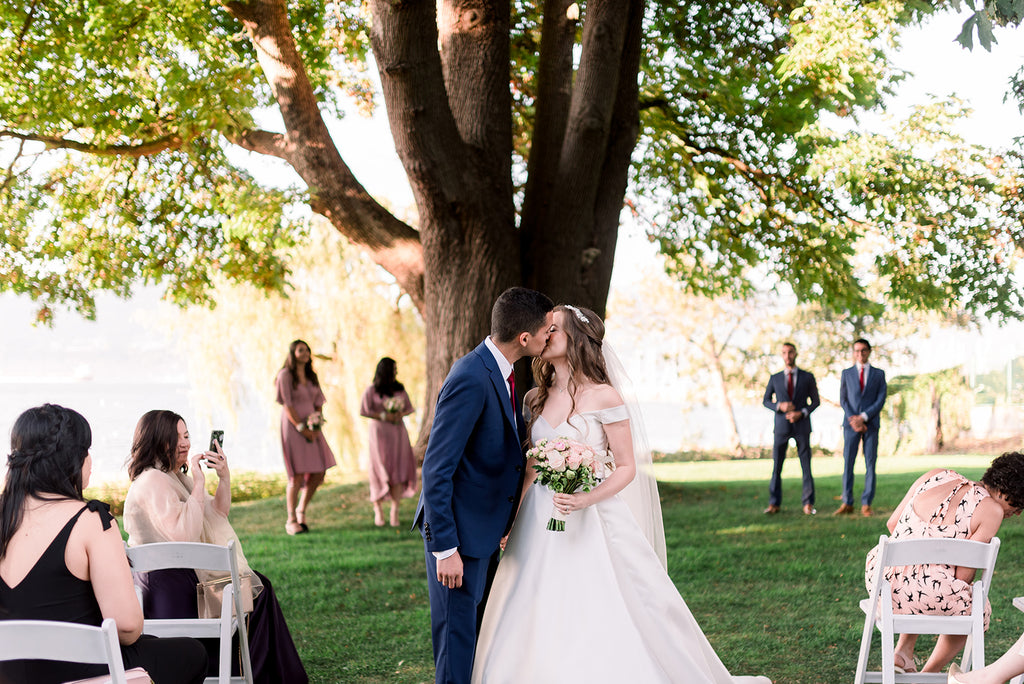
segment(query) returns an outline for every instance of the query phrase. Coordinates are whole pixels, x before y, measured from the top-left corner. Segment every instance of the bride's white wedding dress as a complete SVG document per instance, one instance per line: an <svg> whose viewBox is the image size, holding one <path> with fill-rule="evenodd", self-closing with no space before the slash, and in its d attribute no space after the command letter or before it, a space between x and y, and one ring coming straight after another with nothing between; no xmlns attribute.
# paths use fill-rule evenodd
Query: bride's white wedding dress
<svg viewBox="0 0 1024 684"><path fill-rule="evenodd" d="M526 492L488 598L477 646L472 682L484 684L602 683L771 684L766 677L732 677L712 648L637 523L627 504L617 495L568 516L564 532L547 531L546 524L552 513L552 491L536 482ZM533 426L532 440L561 436L587 443L602 460L612 461L602 425L628 419L625 406L576 414L554 429L540 416Z"/></svg>

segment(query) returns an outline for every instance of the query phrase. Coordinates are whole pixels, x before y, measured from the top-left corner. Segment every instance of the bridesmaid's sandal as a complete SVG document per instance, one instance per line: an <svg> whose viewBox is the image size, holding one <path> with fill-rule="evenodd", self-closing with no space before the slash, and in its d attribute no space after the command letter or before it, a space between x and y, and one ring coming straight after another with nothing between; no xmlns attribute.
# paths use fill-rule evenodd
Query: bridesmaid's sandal
<svg viewBox="0 0 1024 684"><path fill-rule="evenodd" d="M894 655L894 671L901 674L917 673L917 663L916 658L913 657L909 659L901 653L897 652Z"/></svg>
<svg viewBox="0 0 1024 684"><path fill-rule="evenodd" d="M296 510L296 521L301 529L300 533L304 533L309 532L309 528L306 522L305 511Z"/></svg>
<svg viewBox="0 0 1024 684"><path fill-rule="evenodd" d="M306 531L297 521L293 520L288 520L285 527L287 534L292 536L304 533Z"/></svg>

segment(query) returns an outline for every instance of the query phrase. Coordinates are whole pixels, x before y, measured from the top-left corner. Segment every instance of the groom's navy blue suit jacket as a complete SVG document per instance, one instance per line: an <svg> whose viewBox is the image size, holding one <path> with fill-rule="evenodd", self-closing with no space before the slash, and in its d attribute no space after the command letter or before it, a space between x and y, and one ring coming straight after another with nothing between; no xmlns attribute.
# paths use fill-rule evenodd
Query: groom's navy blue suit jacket
<svg viewBox="0 0 1024 684"><path fill-rule="evenodd" d="M436 552L458 547L460 555L486 559L497 551L501 537L508 532L517 503L525 465L523 449L524 423L517 409L514 415L506 384L489 349L483 343L454 363L440 391L422 470L422 489L414 523L421 531L428 551Z"/></svg>

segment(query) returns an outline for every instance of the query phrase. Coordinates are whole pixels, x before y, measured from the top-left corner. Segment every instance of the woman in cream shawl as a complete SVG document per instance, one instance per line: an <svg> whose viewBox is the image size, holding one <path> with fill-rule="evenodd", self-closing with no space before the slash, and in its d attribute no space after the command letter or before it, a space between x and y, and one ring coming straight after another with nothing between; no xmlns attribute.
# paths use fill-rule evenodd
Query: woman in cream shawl
<svg viewBox="0 0 1024 684"><path fill-rule="evenodd" d="M136 426L128 468L132 482L125 500L124 521L129 546L168 541L200 542L224 545L235 539L240 574L251 577L254 601L249 626L249 643L255 683L285 682L304 684L308 679L293 643L278 602L268 579L250 568L228 518L231 503L230 474L226 455L217 443L214 451L202 451L189 455L191 445L185 420L173 411L155 410L145 413ZM197 618L196 582L213 578L214 573L197 573L185 569L139 573L137 580L142 589L145 618ZM218 474L218 483L214 496L207 493L204 466ZM214 653L209 662L218 662Z"/></svg>

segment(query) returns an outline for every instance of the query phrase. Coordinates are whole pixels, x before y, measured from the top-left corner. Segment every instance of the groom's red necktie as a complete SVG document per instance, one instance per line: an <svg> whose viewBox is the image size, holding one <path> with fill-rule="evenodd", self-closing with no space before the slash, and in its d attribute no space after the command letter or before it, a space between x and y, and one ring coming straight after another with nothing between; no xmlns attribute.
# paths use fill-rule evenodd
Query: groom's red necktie
<svg viewBox="0 0 1024 684"><path fill-rule="evenodd" d="M792 401L794 397L794 390L793 371L788 369L787 374L787 390L790 400Z"/></svg>
<svg viewBox="0 0 1024 684"><path fill-rule="evenodd" d="M513 416L515 416L516 405L515 394L515 390L514 371L510 373L507 379L509 384L509 390L510 396L513 412Z"/></svg>
<svg viewBox="0 0 1024 684"><path fill-rule="evenodd" d="M861 392L863 392L865 385L865 376L864 378L865 371L865 367L862 365L860 368L859 380L860 388Z"/></svg>

